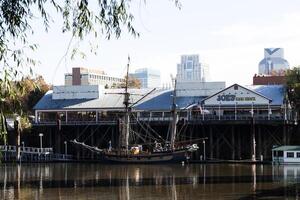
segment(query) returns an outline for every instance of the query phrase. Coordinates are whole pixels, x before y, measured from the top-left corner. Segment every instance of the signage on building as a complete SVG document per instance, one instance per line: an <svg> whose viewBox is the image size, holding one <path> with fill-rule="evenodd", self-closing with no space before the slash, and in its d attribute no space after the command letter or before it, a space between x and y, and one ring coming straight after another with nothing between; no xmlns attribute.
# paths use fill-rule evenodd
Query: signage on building
<svg viewBox="0 0 300 200"><path fill-rule="evenodd" d="M251 96L247 96L243 97L244 96L239 97L235 95L227 94L221 94L223 95L218 95L217 97L217 101L249 101L253 102L251 101L256 101L256 97Z"/></svg>
<svg viewBox="0 0 300 200"><path fill-rule="evenodd" d="M234 104L243 105L252 105L250 104L259 105L268 105L270 100L267 98L251 90L236 84L232 86L231 86L220 92L207 98L204 102L205 105L220 105L218 104L227 105L236 105Z"/></svg>

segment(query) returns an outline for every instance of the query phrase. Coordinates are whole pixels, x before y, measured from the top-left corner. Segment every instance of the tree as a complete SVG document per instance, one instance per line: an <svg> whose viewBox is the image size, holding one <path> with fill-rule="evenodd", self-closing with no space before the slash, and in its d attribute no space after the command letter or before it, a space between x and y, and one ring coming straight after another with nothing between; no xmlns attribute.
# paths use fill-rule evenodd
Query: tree
<svg viewBox="0 0 300 200"><path fill-rule="evenodd" d="M141 84L140 80L134 77L129 75L128 82L128 88L141 88ZM126 86L125 87L126 83L124 81L123 83L118 84L114 84L113 83L112 88L125 88ZM125 76L124 78L126 82L127 77Z"/></svg>
<svg viewBox="0 0 300 200"><path fill-rule="evenodd" d="M9 85L5 85L6 82L0 81L0 89L1 87L0 97L1 101L0 102L0 133L6 144L6 137L7 132L6 125L6 116L10 117L15 118L15 123L17 128L15 129L17 137L18 144L19 146L21 132L31 127L28 117L32 112L33 107L37 102L50 88L50 87L44 80L41 76L36 77L35 79L27 77L23 78L19 81L8 81Z"/></svg>
<svg viewBox="0 0 300 200"><path fill-rule="evenodd" d="M33 108L37 103L45 94L47 91L51 89L51 86L45 82L45 81L42 76L37 76L39 77L33 78L27 77L22 79L20 82L24 91L24 95L20 96L20 101L22 104L22 109L25 114L29 115L33 114Z"/></svg>
<svg viewBox="0 0 300 200"><path fill-rule="evenodd" d="M112 36L119 37L125 27L133 36L139 36L133 27L133 15L129 12L130 0L99 0L96 5L91 5L91 1L87 0L71 1L67 0L63 1L57 0L2 0L0 3L0 72L0 133L3 139L7 132L5 122L5 115L12 113L22 114L24 108L22 102L25 100L17 97L23 96L23 92L28 89L25 82L14 82L20 80L23 76L22 72L24 68L33 67L37 62L26 55L27 50L37 50L37 45L28 43L28 37L34 33L32 24L37 22L38 16L42 17L43 24L46 31L48 30L52 19L48 10L56 9L56 13L60 15L63 20L62 30L63 34L68 32L72 34L72 38L83 40L85 36L93 34L96 39L99 33L110 39ZM32 93L36 93L40 91L31 89ZM72 54L76 53L76 49L73 49ZM14 105L12 109L7 105ZM32 96L26 98L33 98L34 94Z"/></svg>
<svg viewBox="0 0 300 200"><path fill-rule="evenodd" d="M138 79L132 76L129 76L128 79L128 87L131 88L141 88L141 81ZM126 80L126 77L125 78Z"/></svg>
<svg viewBox="0 0 300 200"><path fill-rule="evenodd" d="M290 101L293 108L294 109L299 113L300 107L300 68L298 67L294 67L293 69L287 70L286 74L287 88L287 93L289 101Z"/></svg>
<svg viewBox="0 0 300 200"><path fill-rule="evenodd" d="M119 38L125 29L133 36L139 36L133 25L134 17L130 10L130 6L133 1L129 0L100 0L96 1L86 0L75 0L77 1L63 0L1 0L0 5L0 96L0 136L6 135L5 122L5 114L14 112L22 115L22 105L17 96L20 92L24 91L23 85L18 83L14 85L17 80L21 80L24 75L23 72L29 69L32 74L32 67L36 65L37 61L27 56L29 50L33 51L38 48L38 44L31 44L28 39L34 33L33 24L37 22L39 18L42 20L45 31L49 29L54 14L50 12L55 10L62 20L62 33L71 33L70 43L75 39L80 41L89 36L93 36L95 40L100 36L110 39L112 37ZM20 105L17 110L13 109L14 111L7 109L7 105L12 102L16 103L13 105ZM72 50L72 58L78 50L76 45ZM180 7L178 0L173 0L178 7Z"/></svg>

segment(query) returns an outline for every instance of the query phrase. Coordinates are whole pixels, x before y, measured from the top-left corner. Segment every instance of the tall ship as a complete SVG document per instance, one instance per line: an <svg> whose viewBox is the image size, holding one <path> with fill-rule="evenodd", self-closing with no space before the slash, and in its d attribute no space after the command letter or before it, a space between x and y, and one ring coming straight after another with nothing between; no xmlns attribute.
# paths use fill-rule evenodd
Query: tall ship
<svg viewBox="0 0 300 200"><path fill-rule="evenodd" d="M173 95L172 99L171 114L172 115L170 135L169 139L163 143L157 142L160 138L155 139L152 135L151 140L154 142L147 143L144 138L145 143L138 143L135 141L129 142L130 134L134 133L133 132L130 126L130 122L133 106L135 105L144 98L152 92L145 95L136 102L130 102L130 93L128 89L129 62L128 60L124 92L122 93L117 93L124 96L124 100L123 102L124 106L123 115L119 121L120 132L119 137L119 143L117 147L113 148L110 142L108 148L103 149L93 146L88 145L75 139L71 141L73 143L96 153L100 155L98 157L100 161L108 162L121 163L163 163L189 161L191 154L199 149L197 143L191 143L194 141L176 141L177 128L178 118L178 112L176 102L176 79L175 81Z"/></svg>

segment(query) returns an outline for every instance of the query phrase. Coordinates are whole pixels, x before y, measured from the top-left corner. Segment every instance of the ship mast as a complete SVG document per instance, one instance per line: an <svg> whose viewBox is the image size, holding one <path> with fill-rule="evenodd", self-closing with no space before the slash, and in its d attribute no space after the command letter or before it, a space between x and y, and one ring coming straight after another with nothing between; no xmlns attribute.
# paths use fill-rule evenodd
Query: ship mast
<svg viewBox="0 0 300 200"><path fill-rule="evenodd" d="M120 137L121 148L123 148L127 151L128 150L129 142L129 134L130 118L129 114L130 110L129 106L130 94L128 91L128 85L129 73L130 57L128 56L127 70L126 74L125 83L125 88L124 99L123 103L125 107L125 111L124 118L122 125L122 131Z"/></svg>
<svg viewBox="0 0 300 200"><path fill-rule="evenodd" d="M174 147L177 129L176 125L177 125L178 120L178 116L176 108L176 84L177 80L175 79L174 89L173 93L172 102L172 109L171 107L172 119L173 119L171 125L171 140L170 138L171 145L171 149L174 150Z"/></svg>

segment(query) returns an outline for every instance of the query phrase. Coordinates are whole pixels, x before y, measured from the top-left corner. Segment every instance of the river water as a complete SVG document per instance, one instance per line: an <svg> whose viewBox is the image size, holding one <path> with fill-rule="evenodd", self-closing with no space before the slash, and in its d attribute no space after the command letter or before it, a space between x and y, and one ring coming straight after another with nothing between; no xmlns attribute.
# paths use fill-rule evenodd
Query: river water
<svg viewBox="0 0 300 200"><path fill-rule="evenodd" d="M40 164L24 164L20 165L12 164L0 164L0 199L119 199L123 200L136 199L235 199L283 199L281 198L293 199L297 198L300 191L300 165L287 165L283 166L273 165L219 164L191 164L182 166L178 164L166 165L111 165L80 163L44 163Z"/></svg>

